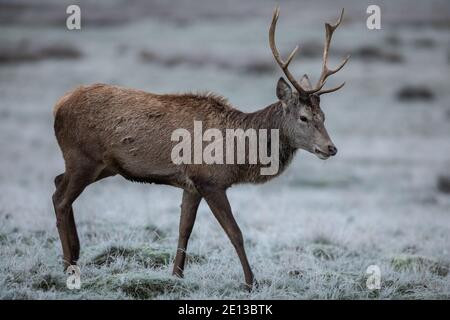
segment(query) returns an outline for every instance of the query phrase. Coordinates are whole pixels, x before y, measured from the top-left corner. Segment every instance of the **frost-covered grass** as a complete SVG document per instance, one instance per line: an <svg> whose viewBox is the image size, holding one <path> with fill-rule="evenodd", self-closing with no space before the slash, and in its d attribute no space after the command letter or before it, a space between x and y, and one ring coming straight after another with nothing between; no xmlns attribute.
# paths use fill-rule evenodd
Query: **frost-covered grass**
<svg viewBox="0 0 450 320"><path fill-rule="evenodd" d="M189 257L184 280L171 277L172 261L176 250L181 191L169 187L133 184L118 177L110 178L88 187L76 202L74 208L81 244L81 290L67 290L61 260L61 252L51 200L53 177L65 170L53 133L52 105L65 91L79 84L106 82L158 92L212 90L230 98L231 103L248 112L274 102L277 73L265 70L261 74L244 72L253 56L263 63L273 63L267 44L267 30L273 3L255 5L260 9L246 19L210 19L199 17L181 27L172 21L143 20L107 28L91 28L87 23L81 32L68 32L55 26L1 26L0 43L30 39L41 43L70 43L84 53L79 60L49 60L0 65L0 299L218 299L222 298L279 299L450 299L450 196L437 190L437 176L450 173L450 101L448 65L448 29L395 27L387 23L404 16L400 6L390 5L382 31L369 32L359 20L366 7L358 1L346 1L351 17L336 35L335 52L350 52L365 45L387 48L403 56L403 63L365 62L357 57L335 77L348 82L342 92L322 97L328 131L339 149L338 156L325 162L301 151L284 175L264 185L233 187L229 192L230 202L245 237L247 252L259 285L251 294L242 288L243 274L234 250L205 204L201 204L188 251ZM299 41L323 41L322 21L338 12L341 4L308 3L308 14L303 20L304 5L298 1L282 4L278 38L283 52ZM432 89L436 99L430 101L398 102L396 92L405 85L425 85ZM174 67L142 61L140 54L143 49L165 57L173 53L190 56L187 62ZM319 73L320 57L304 59L300 56L292 65L294 74ZM366 288L367 267L376 264L381 270L381 290L370 290ZM433 21L432 13L418 6L417 12L407 17ZM436 44L429 48L416 48L411 44L424 37ZM393 35L402 40L401 45L386 47L385 38ZM210 62L202 66L189 64L189 59L204 56ZM230 68L214 64L215 60L229 62Z"/></svg>
<svg viewBox="0 0 450 320"><path fill-rule="evenodd" d="M300 179L294 183L287 177L274 182L275 186L239 186L229 191L235 213L245 235L248 254L259 284L257 289L248 294L242 287L243 275L233 248L203 202L188 250L189 256L184 280L170 276L176 243L180 192L169 188L132 184L115 178L89 188L75 206L82 246L80 263L82 286L81 290L70 290L65 287L66 277L62 270L60 246L50 205L36 216L33 209L21 216L13 214L15 209L29 204L16 204L2 211L0 227L1 254L0 269L1 298L33 299L38 298L163 299L186 298L204 299L215 298L287 299L308 298L318 299L413 298L450 299L448 246L449 240L448 199L436 193L434 202L409 199L413 204L406 206L398 196L389 196L390 191L371 191L382 195L373 196L357 191L363 183L356 179L344 188L340 182L312 186ZM381 290L367 290L366 285L368 265L379 265L381 272ZM161 205L163 198L178 199Z"/></svg>
<svg viewBox="0 0 450 320"><path fill-rule="evenodd" d="M196 229L208 229L193 238L186 270L186 279L180 279L170 276L175 240L175 227L166 231L171 237L154 239L145 226L130 227L125 224L119 226L107 223L97 223L81 224L80 233L83 247L80 265L82 286L80 290L69 290L66 286L67 277L62 271L60 248L55 231L27 231L11 227L11 223L2 216L1 239L1 298L26 299L95 299L169 299L248 298L255 299L276 298L348 299L383 298L427 298L448 299L450 290L448 281L449 263L442 254L426 255L428 250L407 246L400 249L382 247L384 241L380 238L381 246L373 242L342 240L346 236L331 232L326 236L314 225L314 230L295 234L294 230L280 230L275 234L277 227L249 231L250 226L246 226L248 251L259 285L251 294L243 290L241 269L231 247L223 236L214 236L219 231L212 221L200 221ZM365 269L373 263L381 268L382 289L378 290L367 290ZM350 223L345 229L345 223L336 228L342 232L355 229ZM402 235L389 235L394 239L402 240ZM409 243L418 243L412 237ZM213 220L206 217L200 220ZM205 209L200 214L206 215ZM306 237L300 233L311 235ZM94 234L88 230L95 230Z"/></svg>

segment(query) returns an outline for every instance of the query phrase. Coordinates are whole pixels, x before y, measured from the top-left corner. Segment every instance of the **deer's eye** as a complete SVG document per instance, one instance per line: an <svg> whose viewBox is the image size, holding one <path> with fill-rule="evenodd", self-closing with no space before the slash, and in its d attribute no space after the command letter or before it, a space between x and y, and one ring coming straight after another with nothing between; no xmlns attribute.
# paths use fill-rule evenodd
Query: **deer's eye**
<svg viewBox="0 0 450 320"><path fill-rule="evenodd" d="M304 116L300 116L300 119L301 121L306 123L307 121L308 123L308 119Z"/></svg>

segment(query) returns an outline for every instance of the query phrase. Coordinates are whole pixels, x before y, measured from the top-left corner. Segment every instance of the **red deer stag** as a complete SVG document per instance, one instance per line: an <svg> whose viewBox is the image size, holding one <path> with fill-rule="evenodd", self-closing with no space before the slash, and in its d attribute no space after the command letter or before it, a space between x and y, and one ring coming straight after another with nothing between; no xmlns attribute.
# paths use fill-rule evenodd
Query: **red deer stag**
<svg viewBox="0 0 450 320"><path fill-rule="evenodd" d="M172 273L182 278L185 261L185 253L201 199L205 199L213 214L223 228L236 250L244 271L246 285L251 288L254 283L254 277L247 259L241 231L233 216L226 192L229 187L238 183L262 183L278 175L287 167L298 149L306 150L324 160L338 153L324 126L324 114L320 107L320 95L340 89L344 84L331 89L323 90L326 79L344 66L348 57L335 69L328 69L327 64L330 43L333 33L342 21L344 9L335 25L325 24L326 38L324 47L322 73L314 89L306 75L298 82L288 68L298 48L291 53L285 61L281 58L275 44L275 30L279 12L278 6L274 13L269 32L269 42L274 58L295 90L281 77L275 87L278 101L259 111L247 113L235 109L222 97L209 94L156 94L109 85L97 84L79 87L65 94L57 103L54 109L55 120L54 124L55 134L65 161L65 172L55 178L56 190L52 198L56 215L57 227L62 245L65 268L78 262L80 247L72 208L72 204L88 185L107 177L118 174L131 181L170 185L183 189L178 245ZM275 129L279 131L279 171L273 175L260 175L261 164L175 164L171 159L171 153L174 143L170 134L179 128L185 128L192 133L194 121L202 121L203 128L216 128L223 131L227 128L244 129Z"/></svg>

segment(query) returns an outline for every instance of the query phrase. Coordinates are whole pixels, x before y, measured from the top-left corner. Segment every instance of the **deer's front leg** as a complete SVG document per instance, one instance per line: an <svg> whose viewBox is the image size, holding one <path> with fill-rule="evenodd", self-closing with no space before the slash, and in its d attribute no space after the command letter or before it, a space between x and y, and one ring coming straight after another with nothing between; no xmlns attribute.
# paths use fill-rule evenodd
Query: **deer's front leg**
<svg viewBox="0 0 450 320"><path fill-rule="evenodd" d="M213 186L198 185L197 188L202 196L206 200L214 215L226 233L235 248L243 268L246 286L250 289L252 289L254 282L254 277L248 261L244 247L243 237L240 229L233 216L232 212L225 190L217 188Z"/></svg>
<svg viewBox="0 0 450 320"><path fill-rule="evenodd" d="M185 190L183 193L183 197L181 207L181 213L179 229L179 237L177 251L172 274L183 278L183 274L185 262L186 250L189 238L192 231L196 216L198 207L201 200L201 196L197 193L193 193Z"/></svg>

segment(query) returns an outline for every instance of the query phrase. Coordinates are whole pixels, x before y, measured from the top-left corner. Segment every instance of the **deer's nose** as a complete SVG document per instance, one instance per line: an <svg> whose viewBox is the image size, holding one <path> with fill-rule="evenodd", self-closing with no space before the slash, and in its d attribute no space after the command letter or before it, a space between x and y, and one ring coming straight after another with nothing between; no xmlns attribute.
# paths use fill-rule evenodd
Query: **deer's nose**
<svg viewBox="0 0 450 320"><path fill-rule="evenodd" d="M338 150L337 149L334 145L329 145L328 148L329 154L332 156L336 155Z"/></svg>

